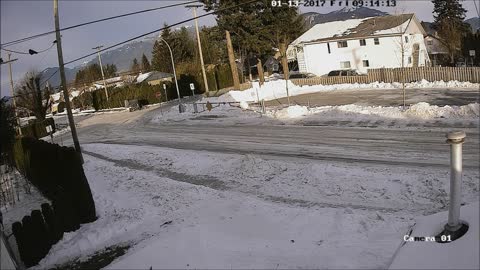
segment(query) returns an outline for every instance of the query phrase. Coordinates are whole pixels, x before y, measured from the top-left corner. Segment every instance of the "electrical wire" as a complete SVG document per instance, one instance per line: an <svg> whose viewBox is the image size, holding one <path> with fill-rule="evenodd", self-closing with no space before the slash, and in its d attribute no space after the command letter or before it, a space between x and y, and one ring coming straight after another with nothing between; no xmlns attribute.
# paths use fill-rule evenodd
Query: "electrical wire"
<svg viewBox="0 0 480 270"><path fill-rule="evenodd" d="M142 34L124 41L115 44L104 48L95 52L82 56L64 63L64 66L88 57L95 55L100 52L105 51L123 44L130 42L139 38L147 36L155 33L172 27L177 26L190 21L207 16L230 9L237 8L237 7L261 1L262 0L253 0L247 2L228 7L227 7L198 16L195 18L187 19L168 26L157 29L144 34ZM57 70L48 78L43 82L41 84L45 83L47 81L55 75L59 71L58 67Z"/></svg>
<svg viewBox="0 0 480 270"><path fill-rule="evenodd" d="M193 1L185 2L154 8L147 9L129 13L114 16L96 20L83 23L63 28L62 28L58 31L63 31L91 24L109 20L139 14L153 11L158 10L174 7L182 5L194 3L200 1L196 0L198 1ZM57 31L54 30L47 32L27 37L0 44L1 47L11 46L12 45L28 41L33 39L52 34L56 32Z"/></svg>
<svg viewBox="0 0 480 270"><path fill-rule="evenodd" d="M3 48L0 48L5 51L14 53L18 54L29 55L29 53L27 52L23 52L12 50L7 49Z"/></svg>
<svg viewBox="0 0 480 270"><path fill-rule="evenodd" d="M32 50L30 48L29 52L22 52L8 49L2 48L0 48L2 50L14 53L26 55L30 55L37 54L45 52L49 50L56 44L56 40L55 40L50 47L46 48L46 49L38 51Z"/></svg>

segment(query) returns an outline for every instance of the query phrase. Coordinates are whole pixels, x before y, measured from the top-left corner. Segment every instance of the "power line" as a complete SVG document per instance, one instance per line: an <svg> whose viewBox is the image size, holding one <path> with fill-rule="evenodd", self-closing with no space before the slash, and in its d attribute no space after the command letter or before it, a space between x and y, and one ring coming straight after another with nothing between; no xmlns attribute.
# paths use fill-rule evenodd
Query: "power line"
<svg viewBox="0 0 480 270"><path fill-rule="evenodd" d="M204 17L220 12L230 9L237 8L237 7L261 1L262 0L253 0L247 2L228 7L227 7L198 16L195 18L187 19L168 26L160 28L138 36L129 39L115 44L104 48L98 51L98 53L104 51L105 51L123 44L130 42L139 38L147 36L166 29L191 21L195 20L196 18L200 18ZM86 55L75 59L64 63L64 65L66 65L97 54L97 52L93 52L95 53L90 53ZM57 71L54 72L48 79L41 83L42 84L44 83L54 76L59 70L57 67Z"/></svg>
<svg viewBox="0 0 480 270"><path fill-rule="evenodd" d="M14 53L26 55L30 55L37 54L45 52L49 50L55 45L56 41L54 41L51 46L43 50L37 51L31 49L30 48L28 52L24 52L18 51L2 48L0 48L2 50Z"/></svg>
<svg viewBox="0 0 480 270"><path fill-rule="evenodd" d="M91 24L109 20L124 17L138 14L143 13L169 8L182 5L198 2L198 0L196 1L192 1L174 4L169 5L160 7L147 9L129 13L114 16L96 20L75 25L63 28L58 31L63 31L83 26ZM12 41L4 43L5 44L0 44L1 47L11 46L12 45L24 42L37 38L55 33L55 29L51 31L47 32L27 37Z"/></svg>

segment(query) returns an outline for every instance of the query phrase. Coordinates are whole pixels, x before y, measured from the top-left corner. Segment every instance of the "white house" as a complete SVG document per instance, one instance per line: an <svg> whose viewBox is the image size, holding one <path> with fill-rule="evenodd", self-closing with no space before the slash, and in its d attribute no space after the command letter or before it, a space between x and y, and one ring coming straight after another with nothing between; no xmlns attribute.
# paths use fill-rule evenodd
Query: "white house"
<svg viewBox="0 0 480 270"><path fill-rule="evenodd" d="M354 19L317 24L290 44L287 54L290 61L297 59L300 72L307 72L322 76L333 70L348 69L353 69L365 74L369 68L386 68L409 67L428 66L430 61L424 41L425 32L421 24L413 14L403 14L359 19Z"/></svg>

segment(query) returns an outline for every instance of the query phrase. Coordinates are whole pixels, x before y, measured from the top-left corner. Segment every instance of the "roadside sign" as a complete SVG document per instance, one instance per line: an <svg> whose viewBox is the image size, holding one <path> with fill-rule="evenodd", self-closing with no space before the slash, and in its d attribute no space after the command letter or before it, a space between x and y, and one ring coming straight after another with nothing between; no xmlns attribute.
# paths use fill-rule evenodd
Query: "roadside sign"
<svg viewBox="0 0 480 270"><path fill-rule="evenodd" d="M475 50L469 50L469 55L473 57L475 56Z"/></svg>
<svg viewBox="0 0 480 270"><path fill-rule="evenodd" d="M155 95L157 98L161 97L161 92L156 92Z"/></svg>
<svg viewBox="0 0 480 270"><path fill-rule="evenodd" d="M46 125L46 130L48 133L52 132L52 128L49 124L47 127Z"/></svg>
<svg viewBox="0 0 480 270"><path fill-rule="evenodd" d="M190 89L193 91L195 88L193 83L190 83Z"/></svg>

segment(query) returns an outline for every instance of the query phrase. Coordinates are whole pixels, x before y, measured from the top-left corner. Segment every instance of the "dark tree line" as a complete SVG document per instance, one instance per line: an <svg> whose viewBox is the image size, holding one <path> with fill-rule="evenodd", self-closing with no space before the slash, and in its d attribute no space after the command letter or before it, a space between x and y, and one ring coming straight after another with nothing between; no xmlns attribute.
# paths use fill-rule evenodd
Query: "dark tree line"
<svg viewBox="0 0 480 270"><path fill-rule="evenodd" d="M132 62L132 64L130 68L130 71L138 73L139 72L147 72L151 70L151 65L148 59L145 54L143 54L141 59L141 63L138 62L137 58L134 58Z"/></svg>
<svg viewBox="0 0 480 270"><path fill-rule="evenodd" d="M286 55L287 45L304 32L304 22L302 18L299 14L298 8L289 7L285 5L280 7L272 7L271 1L265 0L246 4L249 0L216 1L208 0L202 0L207 11L217 11L217 24L223 35L226 30L230 32L232 37L232 43L236 51L245 53L247 59L252 58L256 59L260 77L260 81L263 81L263 66L262 62L269 56L274 55L277 51L283 59ZM288 71L288 66L285 60L282 63L283 69ZM235 8L228 8L240 4L244 4Z"/></svg>
<svg viewBox="0 0 480 270"><path fill-rule="evenodd" d="M172 51L174 57L175 63L183 63L193 61L195 54L195 44L186 27L182 27L179 31L171 31L169 27L162 31L160 37L168 43ZM170 53L167 46L163 40L159 39L155 41L152 52L152 59L151 66L153 70L169 73L173 73ZM166 23L164 26L167 27Z"/></svg>
<svg viewBox="0 0 480 270"><path fill-rule="evenodd" d="M75 83L78 84L84 83L88 83L102 79L102 75L100 65L94 63L80 70L76 73L75 79ZM113 64L108 64L103 66L103 69L105 77L106 78L114 77L115 76L117 71L117 67Z"/></svg>
<svg viewBox="0 0 480 270"><path fill-rule="evenodd" d="M437 32L440 38L440 41L448 51L450 60L450 65L454 65L457 58L461 55L462 45L462 41L469 32L470 34L470 26L464 22L466 10L463 7L459 0L432 0L434 7L433 13L434 17L433 27Z"/></svg>

